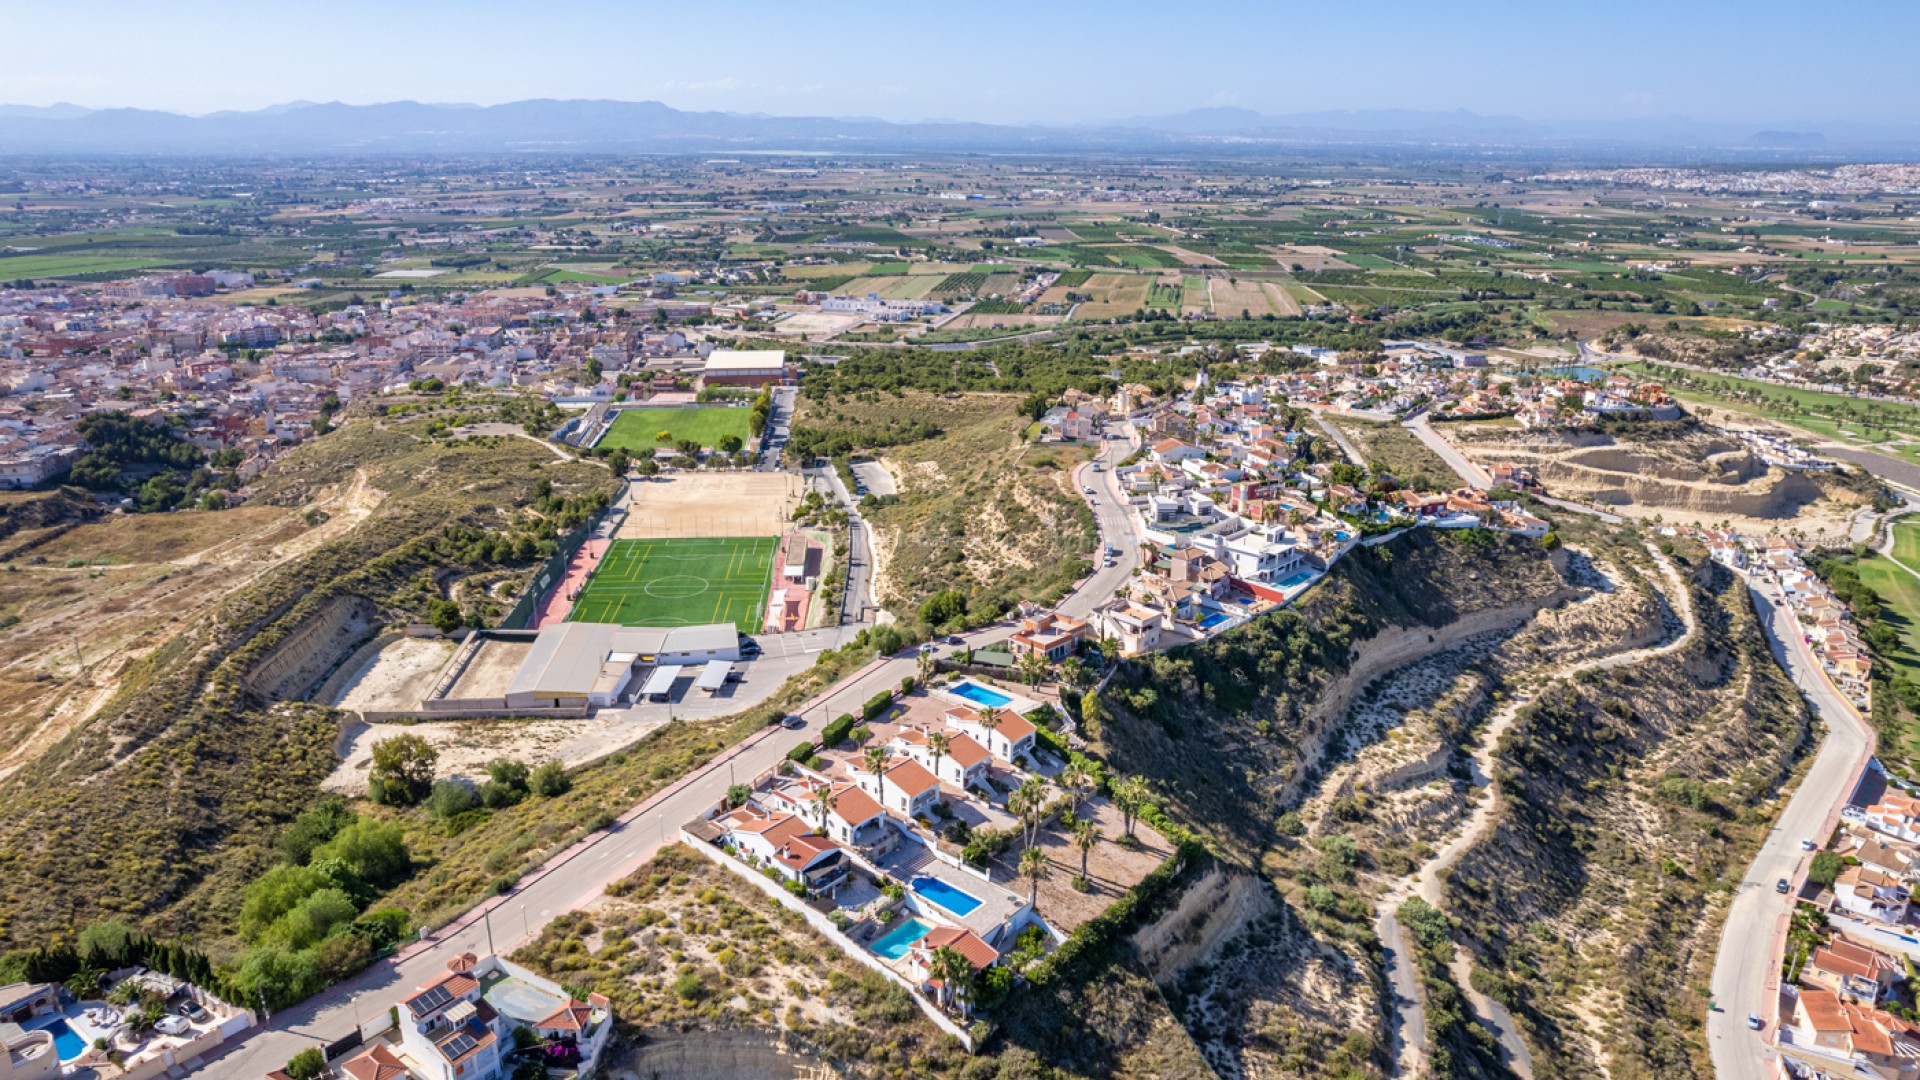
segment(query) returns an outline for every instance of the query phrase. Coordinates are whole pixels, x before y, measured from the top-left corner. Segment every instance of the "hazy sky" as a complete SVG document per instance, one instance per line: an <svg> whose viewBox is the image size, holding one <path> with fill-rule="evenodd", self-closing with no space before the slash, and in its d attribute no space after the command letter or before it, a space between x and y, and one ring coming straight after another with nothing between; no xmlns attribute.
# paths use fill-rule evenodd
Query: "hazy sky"
<svg viewBox="0 0 1920 1080"><path fill-rule="evenodd" d="M1679 116L1742 123L1913 121L1920 98L1920 69L1910 54L1920 35L1920 4L1601 0L1506 3L1425 0L1108 2L770 3L433 0L178 3L0 0L0 26L9 42L0 69L0 103L144 107L189 112L256 108L288 100L498 102L543 96L658 100L683 109L916 119L1079 122L1231 104L1271 113L1358 108L1462 109L1546 120Z"/></svg>

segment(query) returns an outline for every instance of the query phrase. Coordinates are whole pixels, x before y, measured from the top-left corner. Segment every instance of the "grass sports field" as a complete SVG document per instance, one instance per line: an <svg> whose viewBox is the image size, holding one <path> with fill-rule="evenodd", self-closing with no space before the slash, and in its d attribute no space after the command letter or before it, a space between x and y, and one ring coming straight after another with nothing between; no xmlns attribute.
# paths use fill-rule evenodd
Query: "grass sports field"
<svg viewBox="0 0 1920 1080"><path fill-rule="evenodd" d="M745 442L751 434L750 409L730 407L707 408L646 408L622 410L597 444L597 448L619 448L648 453L683 439L695 439L703 448L715 449L724 436L733 435ZM663 440L658 437L661 432L667 432L670 438Z"/></svg>
<svg viewBox="0 0 1920 1080"><path fill-rule="evenodd" d="M632 626L672 626L732 622L743 632L758 632L763 621L777 537L621 540L614 541L571 609L569 621L617 623Z"/></svg>

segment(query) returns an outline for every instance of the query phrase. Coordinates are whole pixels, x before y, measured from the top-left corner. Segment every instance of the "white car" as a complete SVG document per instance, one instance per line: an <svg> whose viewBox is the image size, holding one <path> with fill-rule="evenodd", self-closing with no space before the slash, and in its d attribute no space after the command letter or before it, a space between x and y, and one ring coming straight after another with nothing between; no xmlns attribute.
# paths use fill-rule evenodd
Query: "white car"
<svg viewBox="0 0 1920 1080"><path fill-rule="evenodd" d="M157 1020L154 1025L156 1031L168 1035L178 1035L183 1034L190 1030L191 1025L185 1016L171 1015L166 1015Z"/></svg>
<svg viewBox="0 0 1920 1080"><path fill-rule="evenodd" d="M1801 849L1805 851L1816 851L1818 846L1815 841L1809 838L1803 838L1800 842Z"/></svg>

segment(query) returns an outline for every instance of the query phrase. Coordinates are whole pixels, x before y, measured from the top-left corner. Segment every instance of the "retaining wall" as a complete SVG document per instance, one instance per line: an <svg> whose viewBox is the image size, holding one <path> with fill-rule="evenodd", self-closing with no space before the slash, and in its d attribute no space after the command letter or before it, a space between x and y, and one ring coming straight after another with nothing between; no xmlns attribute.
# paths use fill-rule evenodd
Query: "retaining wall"
<svg viewBox="0 0 1920 1080"><path fill-rule="evenodd" d="M803 918L807 924L848 955L905 988L921 1011L941 1029L957 1038L970 1054L976 1050L972 1036L920 993L910 982L853 941L823 914L799 900L778 884L701 840L682 831L682 841L736 875L750 882L775 901Z"/></svg>

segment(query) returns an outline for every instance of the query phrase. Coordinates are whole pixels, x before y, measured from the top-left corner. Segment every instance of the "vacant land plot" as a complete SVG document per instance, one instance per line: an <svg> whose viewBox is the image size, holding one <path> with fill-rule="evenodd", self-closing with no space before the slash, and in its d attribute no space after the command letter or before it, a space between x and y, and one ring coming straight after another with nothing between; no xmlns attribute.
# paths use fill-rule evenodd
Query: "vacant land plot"
<svg viewBox="0 0 1920 1080"><path fill-rule="evenodd" d="M453 641L441 638L400 637L375 650L362 652L349 661L357 670L342 683L328 688L331 692L324 703L347 710L401 711L417 709L457 646Z"/></svg>
<svg viewBox="0 0 1920 1080"><path fill-rule="evenodd" d="M1341 253L1332 249L1313 245L1263 245L1273 256L1275 260L1287 267L1296 267L1308 271L1355 269L1354 264L1345 260Z"/></svg>
<svg viewBox="0 0 1920 1080"><path fill-rule="evenodd" d="M716 448L727 435L735 436L744 443L751 435L750 410L744 408L716 407L712 408L643 408L622 410L596 446L647 452L663 447L670 447L682 440L691 439L704 448Z"/></svg>
<svg viewBox="0 0 1920 1080"><path fill-rule="evenodd" d="M945 280L945 275L929 274L897 274L893 275L861 277L849 282L835 292L857 296L876 294L885 299L923 299Z"/></svg>
<svg viewBox="0 0 1920 1080"><path fill-rule="evenodd" d="M632 490L617 540L695 537L772 536L784 531L794 506L805 493L799 478L782 472L740 472L736 473L677 473L635 483Z"/></svg>
<svg viewBox="0 0 1920 1080"><path fill-rule="evenodd" d="M758 631L763 620L777 537L615 541L568 615L570 621L609 622L632 626L677 626L731 621L743 631Z"/></svg>
<svg viewBox="0 0 1920 1080"><path fill-rule="evenodd" d="M1100 319L1129 316L1146 305L1147 291L1155 279L1144 276L1125 274L1096 274L1082 287L1076 291L1090 294L1095 299L1081 305L1075 313L1075 318L1081 320Z"/></svg>

